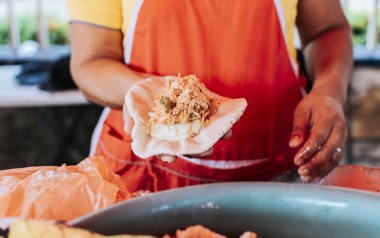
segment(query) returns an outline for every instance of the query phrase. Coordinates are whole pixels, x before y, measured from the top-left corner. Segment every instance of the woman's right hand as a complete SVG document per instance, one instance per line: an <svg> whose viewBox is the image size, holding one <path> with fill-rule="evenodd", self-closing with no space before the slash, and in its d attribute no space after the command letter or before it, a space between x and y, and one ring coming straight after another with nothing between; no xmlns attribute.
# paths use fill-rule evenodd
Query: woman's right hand
<svg viewBox="0 0 380 238"><path fill-rule="evenodd" d="M122 46L123 34L119 31L73 21L70 25L71 44L72 50L71 69L74 80L89 101L94 102L101 105L119 109L123 107L126 93L133 84L141 80L151 77L153 75L139 73L127 67L123 62L124 55ZM205 152L198 154L185 156L191 158L200 158L210 156L213 151L212 147ZM157 157L166 162L171 163L175 161L176 156L170 155L158 155ZM133 126L133 120L125 120L124 128L126 132L130 132ZM228 131L222 139L231 137L231 131ZM124 117L129 115L124 106Z"/></svg>

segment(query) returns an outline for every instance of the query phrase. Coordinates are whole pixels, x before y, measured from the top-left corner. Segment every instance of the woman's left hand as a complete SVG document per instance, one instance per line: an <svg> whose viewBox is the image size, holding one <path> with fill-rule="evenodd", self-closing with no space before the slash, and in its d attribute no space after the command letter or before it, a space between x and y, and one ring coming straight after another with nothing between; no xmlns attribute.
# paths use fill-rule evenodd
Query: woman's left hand
<svg viewBox="0 0 380 238"><path fill-rule="evenodd" d="M293 127L289 147L296 148L302 145L294 159L295 164L299 166L298 172L303 182L319 181L331 171L334 167L338 165L343 155L342 151L347 137L347 131L343 109L343 105L334 96L334 90L317 89L313 89L299 104L295 110Z"/></svg>

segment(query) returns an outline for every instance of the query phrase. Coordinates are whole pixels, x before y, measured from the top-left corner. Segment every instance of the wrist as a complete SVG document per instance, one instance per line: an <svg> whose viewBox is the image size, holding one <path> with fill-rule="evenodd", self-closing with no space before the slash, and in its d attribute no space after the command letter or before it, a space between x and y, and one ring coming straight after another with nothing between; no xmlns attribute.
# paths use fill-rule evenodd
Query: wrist
<svg viewBox="0 0 380 238"><path fill-rule="evenodd" d="M346 80L340 79L337 77L327 78L329 77L323 77L325 78L320 77L314 81L314 84L311 91L313 93L321 94L333 99L337 102L343 107L345 104L347 100L347 90L348 86L347 85Z"/></svg>
<svg viewBox="0 0 380 238"><path fill-rule="evenodd" d="M325 97L327 97L334 100L335 101L340 105L343 107L345 104L347 100L347 90L334 86L324 85L320 85L316 86L313 86L311 93L313 93L321 95Z"/></svg>

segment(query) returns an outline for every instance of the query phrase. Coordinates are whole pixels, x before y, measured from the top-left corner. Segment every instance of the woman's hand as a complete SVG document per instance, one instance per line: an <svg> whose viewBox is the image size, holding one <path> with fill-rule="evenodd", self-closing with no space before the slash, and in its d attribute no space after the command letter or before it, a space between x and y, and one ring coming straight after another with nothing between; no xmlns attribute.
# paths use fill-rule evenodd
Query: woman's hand
<svg viewBox="0 0 380 238"><path fill-rule="evenodd" d="M193 158L200 158L204 157L211 156L213 152L213 147L211 147L211 148L204 152L199 154L191 155L185 155L186 157ZM158 155L157 157L162 161L167 163L171 163L175 162L176 158L176 156L170 155ZM232 135L232 131L230 130L220 139L226 139L231 137Z"/></svg>
<svg viewBox="0 0 380 238"><path fill-rule="evenodd" d="M343 110L343 106L346 100L349 77L353 63L352 54L351 28L345 16L339 0L300 0L298 4L297 24L308 74L313 82L313 90L300 103L295 112L294 127L292 136L289 145L294 148L302 145L294 160L296 164L300 165L299 172L303 181L317 181L331 171L339 162L342 156L342 148L345 142L347 135Z"/></svg>
<svg viewBox="0 0 380 238"><path fill-rule="evenodd" d="M347 132L343 110L343 106L341 102L334 97L334 90L319 89L315 89L303 99L297 107L294 114L294 121L292 135L289 143L290 147L295 148L303 145L299 150L294 159L295 164L300 166L298 171L301 177L304 182L318 181L330 172L338 164L342 157L342 150L347 137Z"/></svg>

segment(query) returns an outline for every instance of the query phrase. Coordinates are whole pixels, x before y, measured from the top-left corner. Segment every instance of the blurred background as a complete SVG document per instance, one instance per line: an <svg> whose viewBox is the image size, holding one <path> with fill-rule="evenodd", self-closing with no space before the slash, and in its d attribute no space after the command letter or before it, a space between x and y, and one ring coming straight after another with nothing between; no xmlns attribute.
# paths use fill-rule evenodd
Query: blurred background
<svg viewBox="0 0 380 238"><path fill-rule="evenodd" d="M40 165L58 165L63 163L74 164L88 156L91 136L102 109L95 105L88 104L82 95L75 87L69 73L69 38L65 0L0 0L0 165L0 169ZM341 2L352 27L352 34L354 43L355 65L349 92L349 98L346 109L347 120L349 127L349 136L346 147L344 164L380 165L380 51L378 46L380 42L380 6L378 0L346 0Z"/></svg>

